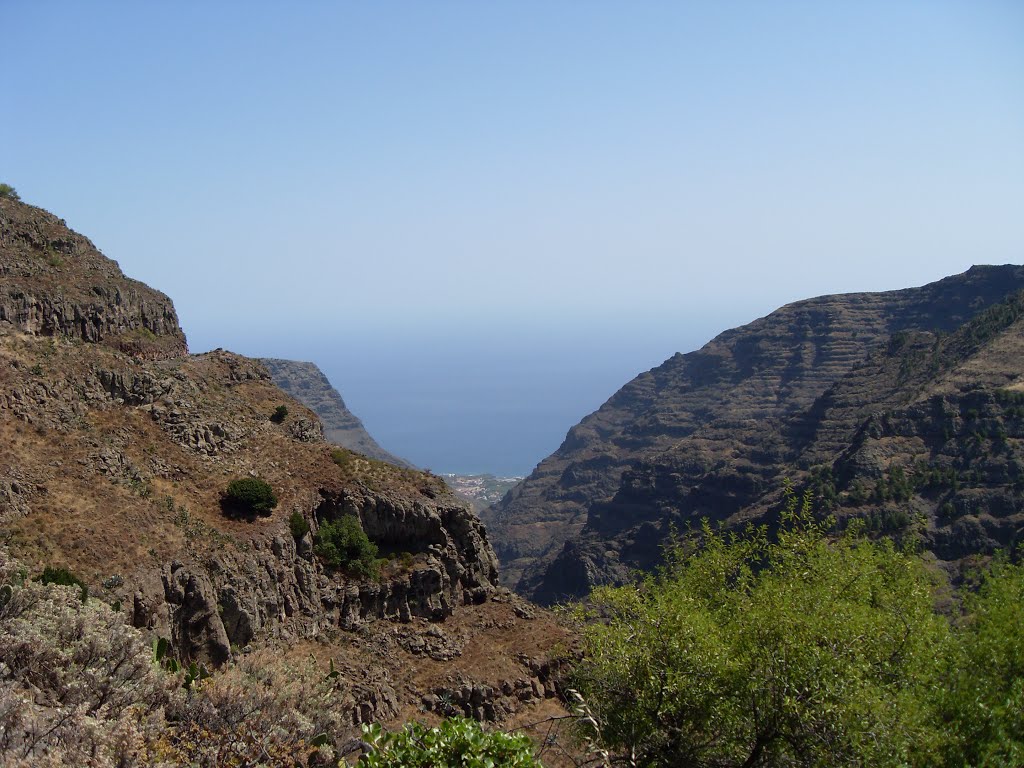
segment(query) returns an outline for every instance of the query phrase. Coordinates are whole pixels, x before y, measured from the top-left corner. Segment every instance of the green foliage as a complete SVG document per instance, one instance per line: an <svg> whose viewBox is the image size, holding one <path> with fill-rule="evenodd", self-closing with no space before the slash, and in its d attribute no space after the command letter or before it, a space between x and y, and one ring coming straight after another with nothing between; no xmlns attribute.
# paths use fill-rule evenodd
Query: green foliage
<svg viewBox="0 0 1024 768"><path fill-rule="evenodd" d="M834 472L831 466L821 465L812 467L805 493L809 492L821 509L832 510L837 506L839 500Z"/></svg>
<svg viewBox="0 0 1024 768"><path fill-rule="evenodd" d="M635 755L638 766L847 765L904 765L935 748L936 732L927 722L929 682L948 635L947 623L932 612L932 583L919 558L886 542L872 542L850 533L834 541L825 536L831 521L815 522L806 503L799 509L791 496L777 541L761 527L742 538L722 537L705 526L703 549L690 555L678 544L668 549L665 570L636 586L596 589L584 617L594 619L583 630L584 657L573 674L573 682L593 710L593 735L614 752Z"/></svg>
<svg viewBox="0 0 1024 768"><path fill-rule="evenodd" d="M310 525L300 511L293 511L289 519L289 525L291 533L294 539L299 540L303 538L310 530Z"/></svg>
<svg viewBox="0 0 1024 768"><path fill-rule="evenodd" d="M55 584L65 586L76 586L80 588L81 599L84 604L88 597L88 587L80 578L64 567L58 567L46 566L41 574L33 579L45 585Z"/></svg>
<svg viewBox="0 0 1024 768"><path fill-rule="evenodd" d="M352 454L351 452L341 448L336 448L331 450L331 457L334 464L340 468L345 469L350 463L352 459Z"/></svg>
<svg viewBox="0 0 1024 768"><path fill-rule="evenodd" d="M12 185L4 183L0 183L0 197L19 201L20 197Z"/></svg>
<svg viewBox="0 0 1024 768"><path fill-rule="evenodd" d="M902 467L892 466L884 479L877 480L874 492L874 501L878 503L884 503L888 501L905 502L911 498L915 489L914 483L907 476Z"/></svg>
<svg viewBox="0 0 1024 768"><path fill-rule="evenodd" d="M862 522L871 533L894 533L902 531L910 526L912 519L910 513L904 509L898 508L884 508L886 509L872 511L866 515Z"/></svg>
<svg viewBox="0 0 1024 768"><path fill-rule="evenodd" d="M274 423L279 424L283 422L289 413L288 408L284 405L278 405L269 419Z"/></svg>
<svg viewBox="0 0 1024 768"><path fill-rule="evenodd" d="M170 644L167 638L159 637L153 640L152 649L153 647L153 659L154 663L159 664L163 661L170 649Z"/></svg>
<svg viewBox="0 0 1024 768"><path fill-rule="evenodd" d="M226 511L243 514L263 514L267 515L277 506L278 500L271 487L266 481L258 478L241 478L230 482L222 498L222 506Z"/></svg>
<svg viewBox="0 0 1024 768"><path fill-rule="evenodd" d="M375 578L379 572L379 565L377 561L378 547L370 541L356 516L344 515L336 520L323 522L315 537L314 551L330 567L346 571L356 576L366 578Z"/></svg>
<svg viewBox="0 0 1024 768"><path fill-rule="evenodd" d="M966 599L967 619L956 635L953 650L945 660L943 679L947 684L939 689L939 707L944 731L948 737L945 752L946 764L953 766L1024 766L1024 601L1024 567L998 563L984 578L978 592Z"/></svg>
<svg viewBox="0 0 1024 768"><path fill-rule="evenodd" d="M189 666L183 668L184 673L182 685L184 689L189 689L193 686L211 677L211 674L205 665L199 665L193 661Z"/></svg>
<svg viewBox="0 0 1024 768"><path fill-rule="evenodd" d="M403 730L394 733L384 731L376 724L363 726L363 739L373 747L373 751L361 757L357 765L361 768L435 768L441 766L459 766L465 768L544 768L533 755L531 742L528 737L496 731L488 733L475 721L464 718L451 718L432 729L417 723L407 724Z"/></svg>

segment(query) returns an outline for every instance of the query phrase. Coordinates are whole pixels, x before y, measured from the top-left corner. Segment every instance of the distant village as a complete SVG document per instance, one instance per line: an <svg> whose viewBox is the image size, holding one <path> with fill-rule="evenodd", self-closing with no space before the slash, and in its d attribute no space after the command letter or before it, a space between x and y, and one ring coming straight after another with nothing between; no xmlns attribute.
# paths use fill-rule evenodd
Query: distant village
<svg viewBox="0 0 1024 768"><path fill-rule="evenodd" d="M446 473L441 476L457 495L471 503L478 511L498 501L515 485L524 478L520 476L508 477L498 477L490 474L470 475L459 475L451 473Z"/></svg>

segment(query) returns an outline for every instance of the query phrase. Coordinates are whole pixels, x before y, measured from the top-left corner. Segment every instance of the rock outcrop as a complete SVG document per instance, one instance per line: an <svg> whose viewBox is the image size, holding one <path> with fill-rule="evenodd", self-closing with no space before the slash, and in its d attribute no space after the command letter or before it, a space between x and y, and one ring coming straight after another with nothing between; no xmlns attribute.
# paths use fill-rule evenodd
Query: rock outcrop
<svg viewBox="0 0 1024 768"><path fill-rule="evenodd" d="M266 366L275 382L280 388L315 412L323 424L325 437L329 441L373 459L406 468L414 468L410 463L388 452L380 446L366 430L361 421L349 410L341 396L323 373L314 363L268 358L263 358L259 361Z"/></svg>
<svg viewBox="0 0 1024 768"><path fill-rule="evenodd" d="M914 365L916 347L901 348L916 332L928 335L927 345L970 326L970 322L1024 288L1024 267L980 267L923 287L883 293L831 296L794 303L744 327L725 332L697 352L674 357L630 383L568 433L561 447L497 505L482 513L502 562L503 578L516 579L520 592L543 603L585 594L593 585L623 581L629 569L655 565L671 525L684 527L703 518L735 524L764 518L784 478L809 481L811 467L836 462L869 414L911 401L935 382L910 380L891 372L871 378L864 373L893 344L897 371ZM985 366L963 352L958 387L996 386L974 375ZM1009 357L1000 387L1024 370L1024 359ZM1013 338L1012 327L999 332ZM947 450L960 452L956 442Z"/></svg>
<svg viewBox="0 0 1024 768"><path fill-rule="evenodd" d="M100 254L88 239L69 230L63 221L43 210L5 198L0 198L0 250L3 254L0 270L0 322L7 322L27 334L60 337L94 343L103 343L139 357L158 359L187 354L187 345L172 303L167 296L123 275L117 264Z"/></svg>
<svg viewBox="0 0 1024 768"><path fill-rule="evenodd" d="M169 298L133 281L52 215L9 199L0 199L0 520L10 552L33 574L49 565L68 568L88 584L90 597L113 605L136 629L169 642L170 652L182 661L229 667L241 655L295 651L326 670L333 663L344 676L352 724L419 711L422 696L455 675L495 688L522 673L521 650L540 658L547 638L565 636L550 616L531 613L497 583L496 559L479 518L434 475L365 458L328 442L318 415L275 385L264 363L221 350L189 356ZM361 577L329 567L316 552L315 537L323 524L344 515L354 517L379 550L379 578ZM238 517L224 512L221 499L231 480L256 477L269 483L279 503L268 514ZM408 660L429 658L429 669L409 668Z"/></svg>

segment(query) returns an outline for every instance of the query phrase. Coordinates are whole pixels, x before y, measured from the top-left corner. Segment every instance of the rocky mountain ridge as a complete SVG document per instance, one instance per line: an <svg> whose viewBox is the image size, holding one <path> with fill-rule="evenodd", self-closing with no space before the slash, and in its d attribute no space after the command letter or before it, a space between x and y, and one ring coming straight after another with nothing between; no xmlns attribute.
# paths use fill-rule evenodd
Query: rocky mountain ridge
<svg viewBox="0 0 1024 768"><path fill-rule="evenodd" d="M9 200L0 209L0 249L4 253L0 269L0 320L31 334L100 343L136 356L157 359L173 357L187 352L187 344L172 303L167 296L123 275L116 263L101 255L88 239L68 229L63 221L45 211Z"/></svg>
<svg viewBox="0 0 1024 768"><path fill-rule="evenodd" d="M921 333L932 341L969 327L970 321L1024 289L1024 267L982 267L918 288L874 294L828 296L791 304L752 324L725 332L697 352L674 357L625 386L602 407L571 430L562 446L501 502L483 513L503 566L503 578L516 579L521 593L544 603L582 594L596 584L622 581L630 567L651 567L672 524L683 527L705 517L731 524L764 518L784 477L808 483L812 467L831 466L848 447L866 413L913 400L934 382L913 385L887 374L867 382L863 371L886 346ZM948 364L962 371L964 388L977 384L966 372L987 370L990 363L966 356ZM839 383L860 398L846 398L845 413L829 405ZM887 472L889 461L875 462L862 480ZM884 503L864 515L900 517ZM1009 359L1010 372L1024 370L1020 356ZM1011 373L1003 372L1000 386L1012 387ZM914 366L912 351L896 367ZM1013 325L999 331L1009 339L1015 333ZM992 538L980 550L991 550Z"/></svg>
<svg viewBox="0 0 1024 768"><path fill-rule="evenodd" d="M360 419L349 410L341 395L317 366L313 363L261 357L260 361L267 368L276 385L315 412L324 426L324 435L328 441L376 460L383 461L399 467L414 468L409 462L393 455L381 447L366 430Z"/></svg>
<svg viewBox="0 0 1024 768"><path fill-rule="evenodd" d="M169 641L172 655L220 667L261 649L300 650L326 669L329 658L352 689L343 706L351 724L431 711L428 697L469 687L470 695L443 698L465 714L506 720L556 700L553 678L532 684L546 664L546 647L565 634L550 617L497 586L496 560L481 522L437 477L371 460L328 443L318 416L276 386L263 363L221 350L190 356L169 298L126 277L88 242L43 210L0 198L0 421L0 519L5 534L2 546L33 575L49 565L69 569L88 585L91 597L113 605L133 627ZM321 525L351 515L382 554L379 578L358 577L329 567L315 552L314 539ZM255 477L269 482L279 502L271 514L248 517L226 514L222 495L232 479ZM280 404L289 411L284 419L271 419ZM64 244L59 260L46 254Z"/></svg>

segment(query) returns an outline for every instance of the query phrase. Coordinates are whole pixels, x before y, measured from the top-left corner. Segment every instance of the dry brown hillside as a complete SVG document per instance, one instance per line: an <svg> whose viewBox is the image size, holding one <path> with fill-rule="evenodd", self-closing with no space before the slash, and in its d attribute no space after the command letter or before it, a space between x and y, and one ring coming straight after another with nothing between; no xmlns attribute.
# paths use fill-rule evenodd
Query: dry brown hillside
<svg viewBox="0 0 1024 768"><path fill-rule="evenodd" d="M508 722L559 707L547 654L567 636L548 614L531 608L497 585L496 560L478 518L435 476L378 462L326 443L314 413L276 387L262 363L221 350L190 356L169 298L127 278L86 240L44 210L0 198L0 516L5 546L33 575L47 566L65 567L85 580L92 595L120 610L124 621L151 636L167 638L179 659L228 666L269 649L277 659L310 658L324 670L332 660L349 686L342 704L348 724L459 712L487 720ZM379 578L357 578L329 567L313 552L319 527L347 515L356 517L384 560ZM269 515L236 516L222 510L221 496L232 479L261 477L273 488L279 502ZM293 535L292 516L301 517L311 530ZM280 404L289 412L280 424L269 418Z"/></svg>

